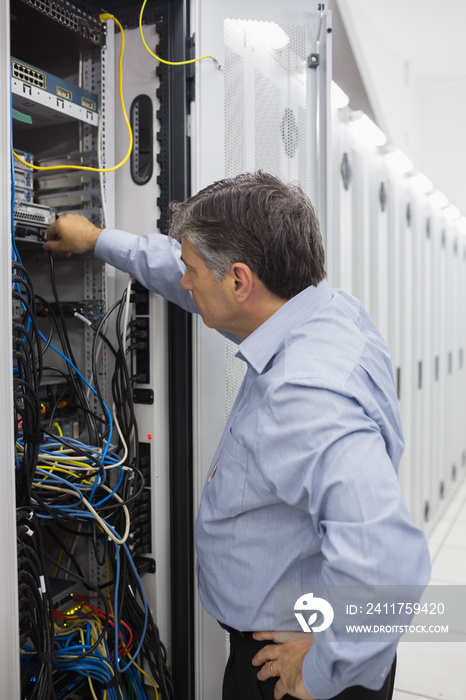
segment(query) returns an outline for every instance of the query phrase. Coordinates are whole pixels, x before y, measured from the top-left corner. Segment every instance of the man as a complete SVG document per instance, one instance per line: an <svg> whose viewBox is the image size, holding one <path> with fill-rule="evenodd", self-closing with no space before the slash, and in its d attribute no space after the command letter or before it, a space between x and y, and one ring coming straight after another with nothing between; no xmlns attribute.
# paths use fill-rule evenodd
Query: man
<svg viewBox="0 0 466 700"><path fill-rule="evenodd" d="M169 238L158 234L140 237L116 230L100 230L81 217L65 216L49 228L45 249L67 255L93 249L98 257L135 276L141 283L188 310L200 313L205 323L239 342L238 356L247 363L247 371L210 468L195 527L199 588L204 607L231 633L231 652L224 679L223 700L285 697L354 700L388 700L392 694L396 643L353 643L343 640L315 644L311 634L280 644L273 644L277 623L274 594L288 586L304 595L323 586L426 584L431 570L424 535L411 524L396 476L403 445L398 409L387 346L360 304L346 293L330 289L326 280L323 245L314 209L302 191L269 175L258 172L215 183L174 208Z"/></svg>

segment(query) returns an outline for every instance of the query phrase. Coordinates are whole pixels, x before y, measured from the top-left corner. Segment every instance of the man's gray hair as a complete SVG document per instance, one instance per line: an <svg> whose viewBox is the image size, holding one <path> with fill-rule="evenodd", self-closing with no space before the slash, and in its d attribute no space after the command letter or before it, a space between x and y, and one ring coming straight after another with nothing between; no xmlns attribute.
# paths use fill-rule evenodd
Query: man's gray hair
<svg viewBox="0 0 466 700"><path fill-rule="evenodd" d="M299 186L285 184L276 177L259 171L215 182L184 202L172 204L172 217L169 235L181 242L184 238L192 244L196 252L218 281L223 278L234 262L246 263L270 292L283 299L289 299L310 285L316 285L326 277L324 248L316 213L309 199Z"/></svg>

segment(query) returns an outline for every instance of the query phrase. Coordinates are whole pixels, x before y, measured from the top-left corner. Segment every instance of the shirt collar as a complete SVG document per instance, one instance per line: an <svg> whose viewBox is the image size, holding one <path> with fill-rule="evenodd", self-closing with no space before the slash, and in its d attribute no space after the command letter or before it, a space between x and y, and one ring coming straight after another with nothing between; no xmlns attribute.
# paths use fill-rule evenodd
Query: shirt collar
<svg viewBox="0 0 466 700"><path fill-rule="evenodd" d="M261 325L239 345L236 356L243 359L259 373L263 371L276 352L279 345L289 334L292 329L311 316L332 298L332 291L325 278L317 287L311 285L289 300Z"/></svg>

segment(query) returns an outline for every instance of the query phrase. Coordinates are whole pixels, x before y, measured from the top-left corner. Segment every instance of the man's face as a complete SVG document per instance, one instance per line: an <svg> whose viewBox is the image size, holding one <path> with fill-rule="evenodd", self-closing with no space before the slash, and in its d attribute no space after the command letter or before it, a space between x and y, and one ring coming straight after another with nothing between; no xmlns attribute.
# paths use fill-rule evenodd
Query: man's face
<svg viewBox="0 0 466 700"><path fill-rule="evenodd" d="M199 310L205 324L214 329L233 332L232 315L235 311L231 291L231 286L233 282L229 273L220 281L215 278L210 270L195 251L195 249L189 241L183 240L181 245L182 259L186 267L181 283L182 288L192 292L194 302Z"/></svg>

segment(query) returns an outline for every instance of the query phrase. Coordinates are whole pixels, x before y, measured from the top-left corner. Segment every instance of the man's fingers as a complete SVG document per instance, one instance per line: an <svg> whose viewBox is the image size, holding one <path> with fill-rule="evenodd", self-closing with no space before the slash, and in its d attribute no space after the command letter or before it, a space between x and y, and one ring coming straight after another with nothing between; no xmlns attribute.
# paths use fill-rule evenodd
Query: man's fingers
<svg viewBox="0 0 466 700"><path fill-rule="evenodd" d="M264 664L268 661L272 661L276 659L278 655L278 649L280 648L273 644L262 647L258 652L252 659L252 664L255 666L260 666Z"/></svg>
<svg viewBox="0 0 466 700"><path fill-rule="evenodd" d="M281 700L286 693L286 690L284 685L280 678L275 685L274 692L274 699L277 700Z"/></svg>
<svg viewBox="0 0 466 700"><path fill-rule="evenodd" d="M43 247L45 251L51 252L65 257L70 257L72 253L68 251L67 247L64 246L60 238L52 233L53 234L48 234L47 240L44 242Z"/></svg>
<svg viewBox="0 0 466 700"><path fill-rule="evenodd" d="M59 236L57 232L56 233L56 228L55 223L51 225L50 225L46 231L46 240L49 241L58 240Z"/></svg>
<svg viewBox="0 0 466 700"><path fill-rule="evenodd" d="M275 637L275 632L273 631L255 631L252 636L255 640L259 641L263 641L267 640L274 641Z"/></svg>
<svg viewBox="0 0 466 700"><path fill-rule="evenodd" d="M46 234L46 240L44 244L44 249L58 254L68 256L73 253L77 254L81 254L94 249L98 238L102 230L94 225L91 221L80 215L65 214L48 227Z"/></svg>
<svg viewBox="0 0 466 700"><path fill-rule="evenodd" d="M278 677L280 674L278 668L279 661L275 659L275 660L267 660L257 673L257 678L262 681L266 680L272 677Z"/></svg>

